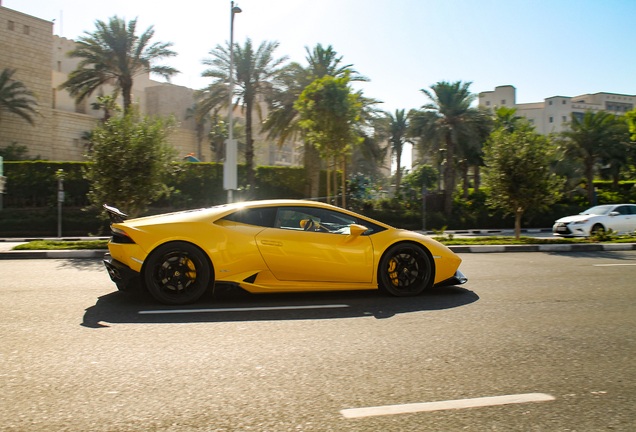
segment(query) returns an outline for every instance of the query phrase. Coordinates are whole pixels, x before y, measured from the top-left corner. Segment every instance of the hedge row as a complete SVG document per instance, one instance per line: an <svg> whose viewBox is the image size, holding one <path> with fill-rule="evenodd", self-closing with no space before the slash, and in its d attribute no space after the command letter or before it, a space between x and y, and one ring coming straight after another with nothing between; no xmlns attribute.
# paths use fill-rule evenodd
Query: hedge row
<svg viewBox="0 0 636 432"><path fill-rule="evenodd" d="M86 197L90 186L83 176L87 163L79 162L19 161L21 162L4 162L4 174L7 178L4 200L4 208L35 208L56 205L58 185L56 174L59 170L63 170L65 199L64 204L71 207L84 207L90 205ZM227 193L223 188L223 165L215 163L175 163L167 185L173 190L171 196L152 204L161 207L188 208L199 206L208 206L226 202ZM306 196L305 168L271 167L262 166L256 169L256 184L250 191L249 199L301 198ZM239 185L245 178L245 166L238 166ZM247 195L246 191L238 190L237 195Z"/></svg>
<svg viewBox="0 0 636 432"><path fill-rule="evenodd" d="M3 196L3 209L0 213L0 237L55 236L57 232L57 171L63 169L65 198L62 215L62 235L108 235L108 227L99 209L90 209L87 194L90 185L82 176L87 163L74 162L23 161L25 162L4 162L4 174L7 178L6 192ZM491 210L486 206L486 191L470 193L469 199L456 198L453 215L449 218L441 212L443 196L437 192L427 195L427 215L423 218L421 201L391 199L376 201L349 199L349 208L399 228L412 229L432 229L513 228L513 218ZM171 196L154 203L148 213L155 214L160 212L211 206L227 202L227 193L223 188L223 166L216 163L176 163L168 184L172 191ZM257 167L256 184L248 190L234 191L235 200L288 198L299 199L308 197L305 168L275 167ZM582 189L549 208L526 215L523 220L524 227L550 227L555 220L563 216L577 213L588 207L586 192ZM609 182L596 182L598 203L636 202L635 182L623 182L617 187ZM239 184L245 180L245 166L238 166ZM325 196L325 173L322 172L320 196Z"/></svg>

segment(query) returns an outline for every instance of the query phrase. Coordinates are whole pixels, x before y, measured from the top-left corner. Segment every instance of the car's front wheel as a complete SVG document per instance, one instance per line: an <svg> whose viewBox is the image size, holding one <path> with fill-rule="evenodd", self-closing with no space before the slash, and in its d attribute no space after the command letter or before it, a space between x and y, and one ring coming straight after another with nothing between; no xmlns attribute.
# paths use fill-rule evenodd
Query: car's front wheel
<svg viewBox="0 0 636 432"><path fill-rule="evenodd" d="M590 234L593 236L598 235L603 235L605 231L605 227L602 224L598 223L591 228Z"/></svg>
<svg viewBox="0 0 636 432"><path fill-rule="evenodd" d="M192 244L184 242L171 242L158 247L149 257L144 267L144 282L150 294L161 303L172 305L180 305L194 302L202 296L210 285L212 278L211 266L203 252Z"/></svg>
<svg viewBox="0 0 636 432"><path fill-rule="evenodd" d="M425 290L432 286L434 279L434 266L431 258L424 248L418 245L410 243L399 243L389 248L382 257L378 271L378 281L379 289L383 292L395 296L412 296L420 294Z"/></svg>

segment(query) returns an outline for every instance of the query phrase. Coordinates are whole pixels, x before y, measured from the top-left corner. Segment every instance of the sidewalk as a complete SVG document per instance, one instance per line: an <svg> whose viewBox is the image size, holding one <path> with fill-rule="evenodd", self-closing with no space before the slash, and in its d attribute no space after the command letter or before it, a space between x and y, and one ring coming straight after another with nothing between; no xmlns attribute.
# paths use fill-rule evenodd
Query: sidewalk
<svg viewBox="0 0 636 432"><path fill-rule="evenodd" d="M452 251L459 254L466 253L496 253L519 252L587 252L610 251L625 251L636 250L636 243L595 243L591 244L547 244L525 245L487 245L465 246L448 246ZM102 249L96 250L59 250L37 251L15 251L10 249L20 244L35 240L64 240L68 241L88 239L92 240L101 239L108 239L108 237L74 237L72 238L18 238L0 239L0 259L101 259L107 251ZM469 230L467 231L445 231L445 235L453 235L459 237L468 237L502 235L514 235L513 230ZM535 229L537 230L525 230L524 233L533 233L540 237L551 237L545 230ZM427 236L434 234L426 232Z"/></svg>

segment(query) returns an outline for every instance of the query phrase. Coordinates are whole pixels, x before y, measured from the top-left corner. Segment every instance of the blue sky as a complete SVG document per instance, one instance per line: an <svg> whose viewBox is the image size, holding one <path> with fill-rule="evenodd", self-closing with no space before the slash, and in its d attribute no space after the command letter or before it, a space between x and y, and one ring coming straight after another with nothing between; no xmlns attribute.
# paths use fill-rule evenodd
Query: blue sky
<svg viewBox="0 0 636 432"><path fill-rule="evenodd" d="M587 93L608 92L636 95L636 0L277 0L241 0L236 3L244 10L235 20L235 41L243 43L248 36L255 42L279 41L278 55L304 64L305 48L321 44L331 46L370 81L359 85L365 95L383 101L381 108L388 111L416 108L428 102L420 90L440 81L469 81L474 93L491 90L498 85L514 85L517 89L517 103L537 102L554 95L573 96ZM147 0L110 0L106 2L79 0L1 0L3 6L47 20L55 20L54 33L74 40L85 31L93 31L95 19L105 20L115 15L128 19L138 18L140 32L153 25L156 41L172 42L179 55L166 62L183 72L171 82L193 88L202 88L207 82L199 76L205 67L200 63L213 47L229 40L230 0L156 2Z"/></svg>

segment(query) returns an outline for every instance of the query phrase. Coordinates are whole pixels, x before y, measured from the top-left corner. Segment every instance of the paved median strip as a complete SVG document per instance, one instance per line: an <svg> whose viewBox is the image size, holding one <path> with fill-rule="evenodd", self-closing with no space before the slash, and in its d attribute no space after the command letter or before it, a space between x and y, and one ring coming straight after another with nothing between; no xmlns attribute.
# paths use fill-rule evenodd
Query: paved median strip
<svg viewBox="0 0 636 432"><path fill-rule="evenodd" d="M339 412L346 418L357 418L425 412L462 409L513 404L553 401L556 398L546 393L530 393L526 394L521 394L497 396L443 401L394 405L359 408L344 409Z"/></svg>

